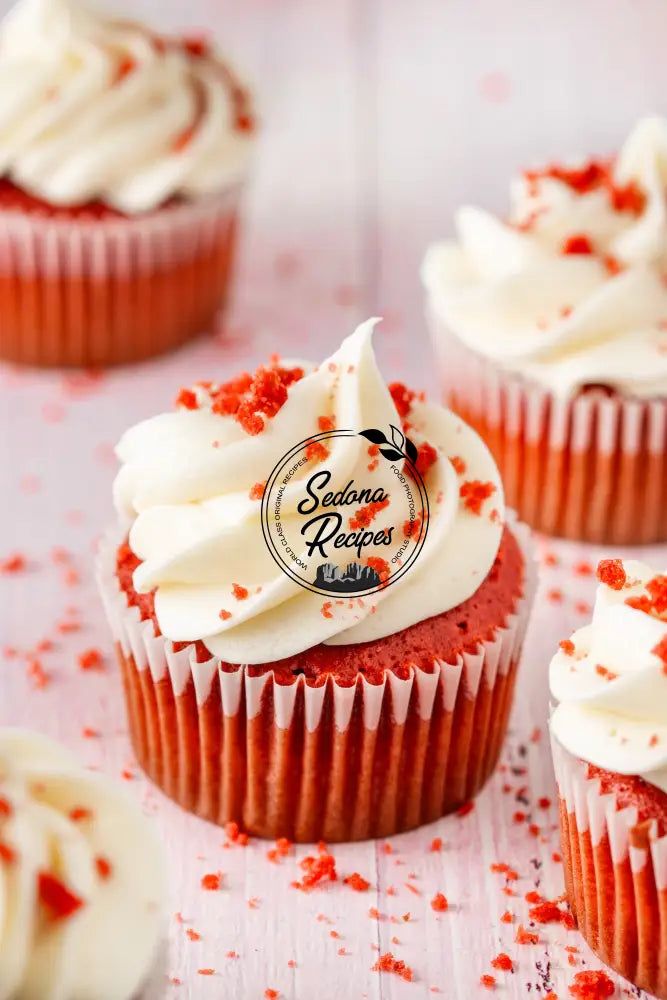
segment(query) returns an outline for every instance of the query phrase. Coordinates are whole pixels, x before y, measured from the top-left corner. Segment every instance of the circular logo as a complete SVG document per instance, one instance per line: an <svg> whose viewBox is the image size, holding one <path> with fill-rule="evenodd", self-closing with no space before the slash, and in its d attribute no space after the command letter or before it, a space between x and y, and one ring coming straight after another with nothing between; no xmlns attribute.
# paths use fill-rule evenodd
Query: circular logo
<svg viewBox="0 0 667 1000"><path fill-rule="evenodd" d="M262 498L262 531L271 555L284 573L305 589L321 595L368 596L396 582L410 570L422 550L427 535L429 506L426 488L417 467L418 449L397 427L390 425L388 435L379 429L326 431L295 444L277 463L266 482ZM347 447L341 439L349 439Z"/></svg>

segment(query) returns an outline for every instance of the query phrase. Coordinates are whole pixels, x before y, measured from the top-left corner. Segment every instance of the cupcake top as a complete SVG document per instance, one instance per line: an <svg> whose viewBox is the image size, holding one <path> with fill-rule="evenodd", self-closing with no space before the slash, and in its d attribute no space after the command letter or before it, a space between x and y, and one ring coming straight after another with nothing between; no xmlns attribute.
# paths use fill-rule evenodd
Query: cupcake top
<svg viewBox="0 0 667 1000"><path fill-rule="evenodd" d="M23 996L49 1000L94 996L98 1000L131 1000L152 970L163 922L164 884L161 850L141 814L117 787L97 773L82 769L62 747L33 732L0 728L0 913L0 1000Z"/></svg>
<svg viewBox="0 0 667 1000"><path fill-rule="evenodd" d="M246 168L252 140L253 120L248 96L228 67L202 39L164 39L138 24L115 19L78 0L20 0L0 25L0 172L30 194L53 205L80 205L98 200L129 216L154 209L177 197L194 198L217 192L238 181Z"/></svg>
<svg viewBox="0 0 667 1000"><path fill-rule="evenodd" d="M536 381L565 398L586 386L601 385L641 398L667 395L667 286L664 280L667 263L667 121L649 117L639 123L616 158L549 166L525 172L512 183L510 219L503 221L478 208L462 207L456 217L458 238L431 247L421 270L433 313L469 347L508 370Z"/></svg>
<svg viewBox="0 0 667 1000"><path fill-rule="evenodd" d="M117 507L130 526L129 545L140 562L134 572L133 585L138 593L154 592L155 612L162 635L176 642L203 641L208 650L230 664L259 664L283 659L322 643L343 645L380 639L460 605L480 588L498 553L505 516L502 488L496 466L481 439L454 414L424 400L398 383L387 387L378 369L371 344L374 320L360 326L320 367L276 362L224 384L204 383L180 393L178 409L140 423L124 435L116 451L122 463L114 488ZM290 454L297 456L277 480L271 476ZM267 536L276 528L279 513L278 558ZM355 594L345 589L353 575L357 585Z"/></svg>
<svg viewBox="0 0 667 1000"><path fill-rule="evenodd" d="M600 768L623 775L636 775L667 793L667 576L638 561L604 560L598 567L599 585L591 624L576 631L571 638L563 641L550 666L550 688L557 705L551 719L552 732L560 743L574 755Z"/></svg>

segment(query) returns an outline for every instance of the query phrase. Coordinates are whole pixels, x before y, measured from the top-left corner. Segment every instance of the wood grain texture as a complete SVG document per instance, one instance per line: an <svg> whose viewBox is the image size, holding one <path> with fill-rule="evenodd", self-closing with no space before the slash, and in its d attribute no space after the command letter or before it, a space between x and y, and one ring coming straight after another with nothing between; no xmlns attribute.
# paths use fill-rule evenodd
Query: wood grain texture
<svg viewBox="0 0 667 1000"><path fill-rule="evenodd" d="M614 148L638 114L664 107L664 43L667 9L661 0L563 0L536 4L530 0L251 0L241 5L228 0L142 1L128 6L165 27L211 26L258 85L264 126L248 198L234 299L228 318L214 336L150 365L110 373L101 378L0 368L0 558L18 549L30 558L27 572L0 578L0 645L28 652L44 637L55 637L55 648L40 657L51 683L35 691L22 656L0 657L0 723L32 726L63 740L88 763L118 777L128 767L134 776L127 784L159 826L170 856L172 879L168 972L181 982L164 987L166 998L261 1000L269 987L286 1000L427 1000L463 1000L487 994L478 982L499 950L513 957L515 973L497 973L497 994L506 998L543 997L550 987L564 1000L576 969L600 966L575 932L540 927L540 945L515 944L516 924L528 921L524 894L536 888L550 899L562 892L554 806L539 808L540 797L555 797L547 741L547 662L557 642L586 620L595 582L579 563L594 565L601 552L574 545L541 543L548 562L525 654L504 765L465 818L453 817L384 843L336 847L340 876L357 871L373 884L366 894L339 884L304 895L289 886L307 849L298 848L278 866L266 860L267 843L224 849L222 832L178 811L144 780L133 765L125 728L120 685L92 578L92 548L111 517L112 446L126 426L169 406L179 387L202 377L221 377L257 363L274 351L321 360L360 319L374 313L387 317L377 336L378 353L386 375L435 391L418 278L419 262L428 241L451 231L455 206L467 200L504 210L509 174L521 164L579 150ZM370 971L379 954L390 951L413 969L414 983ZM82 672L76 656L93 645L107 654L105 672ZM521 875L512 897L503 894L504 878L489 868L502 860ZM201 875L221 869L226 875L220 893L202 892ZM55 546L66 546L79 583L52 557ZM441 914L430 907L436 891L444 893L451 907ZM667 546L647 553L659 567L667 561ZM81 622L80 631L58 632L62 620ZM498 919L507 908L517 916L512 926ZM579 948L570 967L564 945ZM198 931L202 940L189 941L186 926ZM93 728L100 736L84 739L83 727ZM430 850L434 837L442 838L442 850Z"/></svg>

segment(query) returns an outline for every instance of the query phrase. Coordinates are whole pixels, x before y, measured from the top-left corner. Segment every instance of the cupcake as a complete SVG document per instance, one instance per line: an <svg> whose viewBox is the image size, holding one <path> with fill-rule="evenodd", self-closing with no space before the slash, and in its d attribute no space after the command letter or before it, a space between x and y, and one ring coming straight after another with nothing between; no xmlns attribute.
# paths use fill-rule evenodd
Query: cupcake
<svg viewBox="0 0 667 1000"><path fill-rule="evenodd" d="M0 78L4 79L0 112L0 358L32 364L100 366L141 360L176 346L209 328L225 298L233 257L238 203L253 137L253 117L249 96L233 71L202 38L165 38L134 22L113 18L78 0L20 0L0 25Z"/></svg>
<svg viewBox="0 0 667 1000"><path fill-rule="evenodd" d="M61 746L35 733L16 729L0 729L0 901L3 919L0 929L0 999L5 1000L94 998L98 1000L146 1000L162 982L156 971L164 922L165 882L161 848L137 807L109 780L80 766Z"/></svg>
<svg viewBox="0 0 667 1000"><path fill-rule="evenodd" d="M482 435L498 462L508 501L530 525L545 533L599 543L632 544L667 540L667 317L665 191L667 180L667 122L653 117L639 123L616 158L526 170L512 185L510 219L504 222L479 209L464 206L457 214L458 239L431 247L422 268L431 325L447 402Z"/></svg>
<svg viewBox="0 0 667 1000"><path fill-rule="evenodd" d="M526 528L507 517L498 470L482 441L459 418L397 383L386 387L374 360L369 320L319 367L273 362L223 384L204 382L180 393L176 410L145 421L125 434L116 450L122 465L115 484L115 500L124 523L103 545L99 557L100 588L116 643L136 756L147 774L180 805L220 825L230 821L259 836L338 841L388 835L437 818L469 801L493 771L503 741L534 582Z"/></svg>
<svg viewBox="0 0 667 1000"><path fill-rule="evenodd" d="M664 1000L667 996L667 577L641 562L614 560L601 561L598 569L599 585L592 622L562 642L550 668L550 689L556 705L550 722L560 811L561 837L567 896L583 936L600 958L632 983Z"/></svg>

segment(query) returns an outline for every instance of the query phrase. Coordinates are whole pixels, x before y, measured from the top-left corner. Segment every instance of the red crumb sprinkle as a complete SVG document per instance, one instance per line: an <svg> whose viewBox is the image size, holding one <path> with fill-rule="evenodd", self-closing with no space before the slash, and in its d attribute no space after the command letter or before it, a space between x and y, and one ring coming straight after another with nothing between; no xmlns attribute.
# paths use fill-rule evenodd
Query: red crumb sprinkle
<svg viewBox="0 0 667 1000"><path fill-rule="evenodd" d="M442 838L437 837L432 840L429 850L433 852L439 852L442 848Z"/></svg>
<svg viewBox="0 0 667 1000"><path fill-rule="evenodd" d="M92 818L93 814L90 809L82 807L75 807L69 811L69 819L74 822L78 822Z"/></svg>
<svg viewBox="0 0 667 1000"><path fill-rule="evenodd" d="M464 475L466 471L466 464L464 460L459 456L452 456L449 460L454 468L458 475Z"/></svg>
<svg viewBox="0 0 667 1000"><path fill-rule="evenodd" d="M613 171L614 161L592 160L580 167L573 168L557 165L550 165L543 169L526 171L525 176L532 194L536 194L538 183L541 179L548 178L556 180L568 186L580 196L596 190L605 190L612 208L619 212L631 212L637 215L641 213L645 205L646 197L641 188L633 180L621 187L614 180Z"/></svg>
<svg viewBox="0 0 667 1000"><path fill-rule="evenodd" d="M388 579L390 571L390 567L388 562L380 557L369 556L366 560L366 564L371 568L375 569L380 577L381 582L385 582Z"/></svg>
<svg viewBox="0 0 667 1000"><path fill-rule="evenodd" d="M186 934L190 941L197 941L201 940L201 935L192 928L186 928Z"/></svg>
<svg viewBox="0 0 667 1000"><path fill-rule="evenodd" d="M325 432L333 431L335 428L335 420L327 416L318 416L318 426L320 431Z"/></svg>
<svg viewBox="0 0 667 1000"><path fill-rule="evenodd" d="M27 561L23 555L19 553L16 553L1 560L0 561L0 573L5 574L11 574L20 572L26 569Z"/></svg>
<svg viewBox="0 0 667 1000"><path fill-rule="evenodd" d="M113 870L111 862L106 858L102 856L97 856L95 859L95 864L98 875L104 881L108 880L111 876Z"/></svg>
<svg viewBox="0 0 667 1000"><path fill-rule="evenodd" d="M230 619L232 616L231 612L225 609L221 609L219 613L219 618L224 621Z"/></svg>
<svg viewBox="0 0 667 1000"><path fill-rule="evenodd" d="M257 500L262 498L266 485L266 481L262 482L258 482L254 484L249 493L249 498L253 500Z"/></svg>
<svg viewBox="0 0 667 1000"><path fill-rule="evenodd" d="M300 881L291 882L292 887L305 891L309 890L323 882L336 881L338 877L336 869L335 858L329 853L325 844L321 843L318 846L318 855L305 857L300 863L301 869L305 872Z"/></svg>
<svg viewBox="0 0 667 1000"><path fill-rule="evenodd" d="M11 817L13 814L13 807L9 801L5 798L0 798L0 817L5 818Z"/></svg>
<svg viewBox="0 0 667 1000"><path fill-rule="evenodd" d="M391 500L387 495L383 500L372 502L365 506L360 508L353 516L349 518L349 525L352 530L356 530L363 527L368 527L372 522L380 511L389 506Z"/></svg>
<svg viewBox="0 0 667 1000"><path fill-rule="evenodd" d="M512 913L508 909L501 914L500 919L501 922L511 924L514 918Z"/></svg>
<svg viewBox="0 0 667 1000"><path fill-rule="evenodd" d="M181 389L175 401L175 406L179 406L186 409L193 410L198 409L198 404L197 397L194 391L185 388Z"/></svg>
<svg viewBox="0 0 667 1000"><path fill-rule="evenodd" d="M4 842L0 841L0 862L7 865L13 864L17 856L15 850Z"/></svg>
<svg viewBox="0 0 667 1000"><path fill-rule="evenodd" d="M567 911L561 910L555 901L545 901L531 908L529 912L529 918L536 923L543 924L560 923L567 929L572 929L575 924L573 916Z"/></svg>
<svg viewBox="0 0 667 1000"><path fill-rule="evenodd" d="M94 648L90 648L79 655L78 659L78 663L81 669L86 670L97 670L102 668L103 664L103 655L99 649Z"/></svg>
<svg viewBox="0 0 667 1000"><path fill-rule="evenodd" d="M472 800L465 803L458 808L455 814L460 818L466 817L468 815L474 810L474 803Z"/></svg>
<svg viewBox="0 0 667 1000"><path fill-rule="evenodd" d="M322 604L320 611L323 617L329 619L333 619L333 615L331 611L332 605L332 601L327 601Z"/></svg>
<svg viewBox="0 0 667 1000"><path fill-rule="evenodd" d="M593 575L593 568L589 561L580 561L574 565L573 570L575 575L582 576L589 576Z"/></svg>
<svg viewBox="0 0 667 1000"><path fill-rule="evenodd" d="M248 589L238 584L233 583L232 588L232 592L235 599L240 600L244 600L248 597L249 593Z"/></svg>
<svg viewBox="0 0 667 1000"><path fill-rule="evenodd" d="M49 913L51 919L56 920L66 919L72 916L84 905L84 901L72 892L57 878L49 872L38 872L38 892L40 903Z"/></svg>
<svg viewBox="0 0 667 1000"><path fill-rule="evenodd" d="M609 681L616 680L618 675L601 664L597 664L595 667L595 670L598 675Z"/></svg>
<svg viewBox="0 0 667 1000"><path fill-rule="evenodd" d="M518 927L515 939L516 943L520 944L533 945L539 943L539 935L533 932L527 931L521 923Z"/></svg>
<svg viewBox="0 0 667 1000"><path fill-rule="evenodd" d="M614 983L604 971L585 970L575 975L573 984L569 988L570 996L584 1000L603 1000L614 995L615 989Z"/></svg>
<svg viewBox="0 0 667 1000"><path fill-rule="evenodd" d="M271 988L267 988L265 991L264 996L267 1000L276 1000L279 996L279 992Z"/></svg>
<svg viewBox="0 0 667 1000"><path fill-rule="evenodd" d="M496 984L496 980L494 976L487 974L483 974L480 978L480 984L488 989L493 989Z"/></svg>
<svg viewBox="0 0 667 1000"><path fill-rule="evenodd" d="M215 970L211 968L203 968L197 970L197 974L204 976L210 976L215 975Z"/></svg>
<svg viewBox="0 0 667 1000"><path fill-rule="evenodd" d="M450 907L447 899L442 892L438 892L432 899L430 904L432 909L437 912L445 912Z"/></svg>
<svg viewBox="0 0 667 1000"><path fill-rule="evenodd" d="M460 488L460 496L464 502L464 506L474 514L478 516L481 515L482 504L496 491L496 486L490 482L485 483L478 480L470 480L463 483Z"/></svg>
<svg viewBox="0 0 667 1000"><path fill-rule="evenodd" d="M427 473L437 460L438 456L437 449L427 442L423 442L418 448L418 453L415 465L417 471L423 480Z"/></svg>
<svg viewBox="0 0 667 1000"><path fill-rule="evenodd" d="M505 953L500 953L490 962L493 968L504 971L512 971L513 965L511 958Z"/></svg>
<svg viewBox="0 0 667 1000"><path fill-rule="evenodd" d="M660 640L660 642L650 651L661 659L663 663L663 669L666 674L667 672L667 635Z"/></svg>
<svg viewBox="0 0 667 1000"><path fill-rule="evenodd" d="M562 861L562 857L560 853L558 852L553 852L552 857L552 861L555 863L559 863Z"/></svg>
<svg viewBox="0 0 667 1000"><path fill-rule="evenodd" d="M658 575L649 581L645 586L651 600L651 609L659 616L667 612L667 576L663 575Z"/></svg>
<svg viewBox="0 0 667 1000"><path fill-rule="evenodd" d="M550 798L546 796L538 798L538 807L541 809L549 809L552 803Z"/></svg>
<svg viewBox="0 0 667 1000"><path fill-rule="evenodd" d="M38 689L42 689L48 686L52 677L43 667L41 661L35 658L28 661L26 668L27 675L34 688Z"/></svg>
<svg viewBox="0 0 667 1000"><path fill-rule="evenodd" d="M415 392L406 388L404 384L397 382L389 384L388 388L399 416L403 419L408 416L413 402L416 396Z"/></svg>
<svg viewBox="0 0 667 1000"><path fill-rule="evenodd" d="M564 639L559 642L559 647L565 655L572 656L575 652L575 646L571 639Z"/></svg>
<svg viewBox="0 0 667 1000"><path fill-rule="evenodd" d="M323 443L318 441L314 441L307 445L304 453L307 460L317 462L322 462L328 457L329 451Z"/></svg>
<svg viewBox="0 0 667 1000"><path fill-rule="evenodd" d="M586 234L574 234L566 238L561 248L561 252L566 255L591 254L594 252L591 240Z"/></svg>
<svg viewBox="0 0 667 1000"><path fill-rule="evenodd" d="M647 614L650 614L652 607L651 602L647 595L640 595L638 596L630 597L625 600L625 604L636 610L638 610Z"/></svg>
<svg viewBox="0 0 667 1000"><path fill-rule="evenodd" d="M379 958L378 962L372 967L371 971L375 971L386 972L394 974L405 981L409 982L413 982L413 973L411 968L407 966L404 961L395 959L391 952L387 952Z"/></svg>
<svg viewBox="0 0 667 1000"><path fill-rule="evenodd" d="M220 889L223 877L222 872L217 872L204 875L201 880L201 886L204 890L211 891L216 891Z"/></svg>
<svg viewBox="0 0 667 1000"><path fill-rule="evenodd" d="M597 577L599 581L614 590L620 591L625 585L627 581L627 576L621 559L608 559L599 561L597 569Z"/></svg>
<svg viewBox="0 0 667 1000"><path fill-rule="evenodd" d="M343 883L358 892L366 892L370 887L370 882L365 879L358 873L355 872L343 879Z"/></svg>

